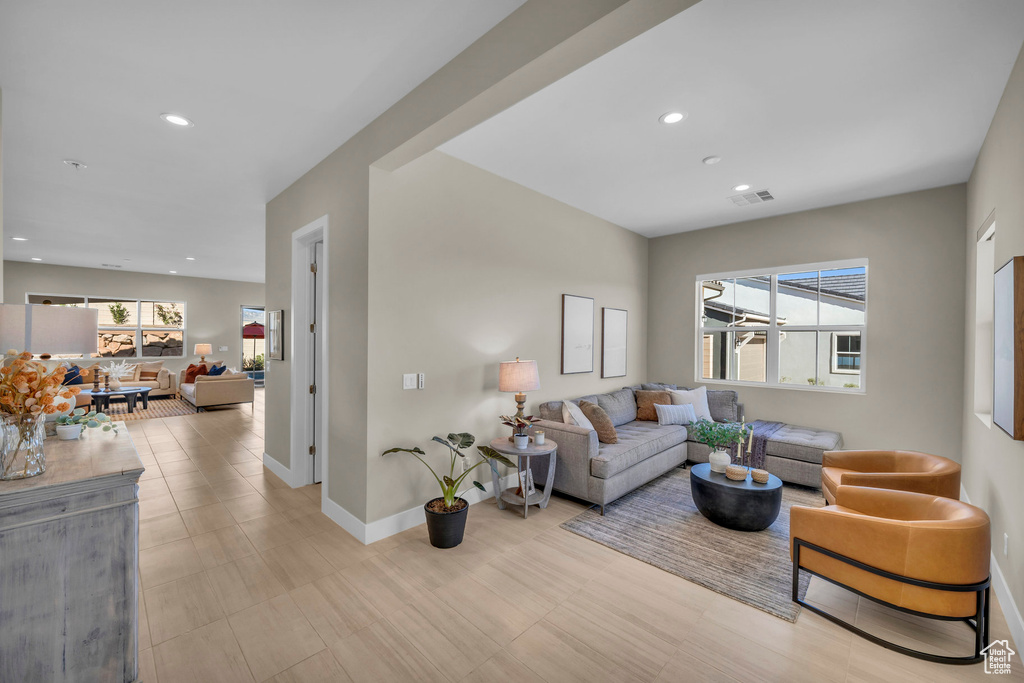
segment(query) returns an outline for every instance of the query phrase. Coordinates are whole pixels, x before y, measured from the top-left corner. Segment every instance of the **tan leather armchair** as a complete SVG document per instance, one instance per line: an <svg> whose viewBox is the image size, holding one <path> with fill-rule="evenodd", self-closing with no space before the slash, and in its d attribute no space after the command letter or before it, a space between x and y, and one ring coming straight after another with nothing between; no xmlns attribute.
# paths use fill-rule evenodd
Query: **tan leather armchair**
<svg viewBox="0 0 1024 683"><path fill-rule="evenodd" d="M835 505L822 508L791 507L790 545L793 562L793 601L878 644L920 658L947 663L973 663L981 660L981 650L988 644L989 569L990 557L990 517L981 509L947 497L895 490L843 485L837 488ZM975 631L975 651L972 657L949 657L916 651L881 640L798 598L797 589L800 571L807 571L875 601L916 615L948 620L965 620Z"/></svg>
<svg viewBox="0 0 1024 683"><path fill-rule="evenodd" d="M959 500L961 470L960 465L954 461L940 456L911 451L860 450L856 451L827 451L823 454L822 467L822 492L830 505L835 504L835 492L840 485L850 485L899 490L936 495Z"/></svg>

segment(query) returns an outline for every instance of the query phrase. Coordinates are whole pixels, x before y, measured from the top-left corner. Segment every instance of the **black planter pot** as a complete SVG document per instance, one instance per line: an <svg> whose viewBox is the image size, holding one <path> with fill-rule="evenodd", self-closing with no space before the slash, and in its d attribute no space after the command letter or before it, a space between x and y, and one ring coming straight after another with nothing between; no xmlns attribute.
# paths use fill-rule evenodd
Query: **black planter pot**
<svg viewBox="0 0 1024 683"><path fill-rule="evenodd" d="M463 540L469 506L468 504L460 510L446 513L439 513L431 511L427 506L435 500L444 500L440 498L425 503L426 524L431 545L438 548L450 548L458 546Z"/></svg>

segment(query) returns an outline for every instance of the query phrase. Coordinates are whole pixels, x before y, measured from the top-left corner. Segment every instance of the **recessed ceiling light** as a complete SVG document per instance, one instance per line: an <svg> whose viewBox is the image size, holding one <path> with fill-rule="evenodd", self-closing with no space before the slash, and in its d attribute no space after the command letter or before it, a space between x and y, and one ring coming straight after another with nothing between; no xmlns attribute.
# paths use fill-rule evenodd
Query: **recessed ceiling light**
<svg viewBox="0 0 1024 683"><path fill-rule="evenodd" d="M713 165L719 163L721 160L721 158L717 156L709 156L702 159L702 162L706 165Z"/></svg>
<svg viewBox="0 0 1024 683"><path fill-rule="evenodd" d="M37 257L31 257L31 260L34 261L42 261L42 259Z"/></svg>
<svg viewBox="0 0 1024 683"><path fill-rule="evenodd" d="M27 241L28 238L20 237L12 237L11 239L15 241Z"/></svg>
<svg viewBox="0 0 1024 683"><path fill-rule="evenodd" d="M733 190L739 192L743 192L749 190L751 186L747 184L741 184L734 187Z"/></svg>
<svg viewBox="0 0 1024 683"><path fill-rule="evenodd" d="M76 170L83 170L87 168L86 164L80 161L72 159L64 159L63 163L70 166Z"/></svg>
<svg viewBox="0 0 1024 683"><path fill-rule="evenodd" d="M181 127L193 127L194 123L186 117L176 114L168 113L164 113L160 115L163 120L173 125Z"/></svg>
<svg viewBox="0 0 1024 683"><path fill-rule="evenodd" d="M172 274L177 274L177 271L173 270L170 270L169 273Z"/></svg>
<svg viewBox="0 0 1024 683"><path fill-rule="evenodd" d="M193 257L186 257L185 261L186 260L189 261L193 261L197 260Z"/></svg>
<svg viewBox="0 0 1024 683"><path fill-rule="evenodd" d="M674 124L683 121L689 115L685 112L670 112L662 115L659 119L660 122L667 124Z"/></svg>

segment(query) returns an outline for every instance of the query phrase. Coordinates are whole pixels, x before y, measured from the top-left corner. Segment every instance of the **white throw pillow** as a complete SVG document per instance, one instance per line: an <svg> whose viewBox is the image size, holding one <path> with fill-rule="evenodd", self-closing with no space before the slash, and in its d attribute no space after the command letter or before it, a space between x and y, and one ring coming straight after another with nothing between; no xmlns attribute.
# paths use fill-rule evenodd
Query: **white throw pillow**
<svg viewBox="0 0 1024 683"><path fill-rule="evenodd" d="M706 387L700 387L693 390L670 390L673 405L684 405L688 404L692 405L697 419L706 419L710 421L714 421L711 415L707 397L707 391Z"/></svg>
<svg viewBox="0 0 1024 683"><path fill-rule="evenodd" d="M567 424L579 426L589 430L595 429L592 424L579 406L569 401L563 401L562 412L563 422Z"/></svg>
<svg viewBox="0 0 1024 683"><path fill-rule="evenodd" d="M658 418L659 425L688 425L697 420L693 405L691 404L670 405L654 404Z"/></svg>

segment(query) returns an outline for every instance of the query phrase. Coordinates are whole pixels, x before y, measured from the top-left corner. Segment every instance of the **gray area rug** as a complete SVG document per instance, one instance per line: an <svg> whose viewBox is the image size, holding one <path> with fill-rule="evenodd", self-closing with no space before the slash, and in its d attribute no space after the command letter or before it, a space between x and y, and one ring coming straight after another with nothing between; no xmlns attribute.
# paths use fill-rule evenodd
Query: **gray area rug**
<svg viewBox="0 0 1024 683"><path fill-rule="evenodd" d="M789 510L792 505L820 507L826 502L818 491L785 485L780 516L769 528L759 532L740 532L721 527L704 518L694 505L690 491L689 470L678 468L606 506L604 518L594 507L561 525L565 529L693 582L794 623L801 608L791 601L792 569L789 553ZM799 597L805 596L810 576L802 572Z"/></svg>

